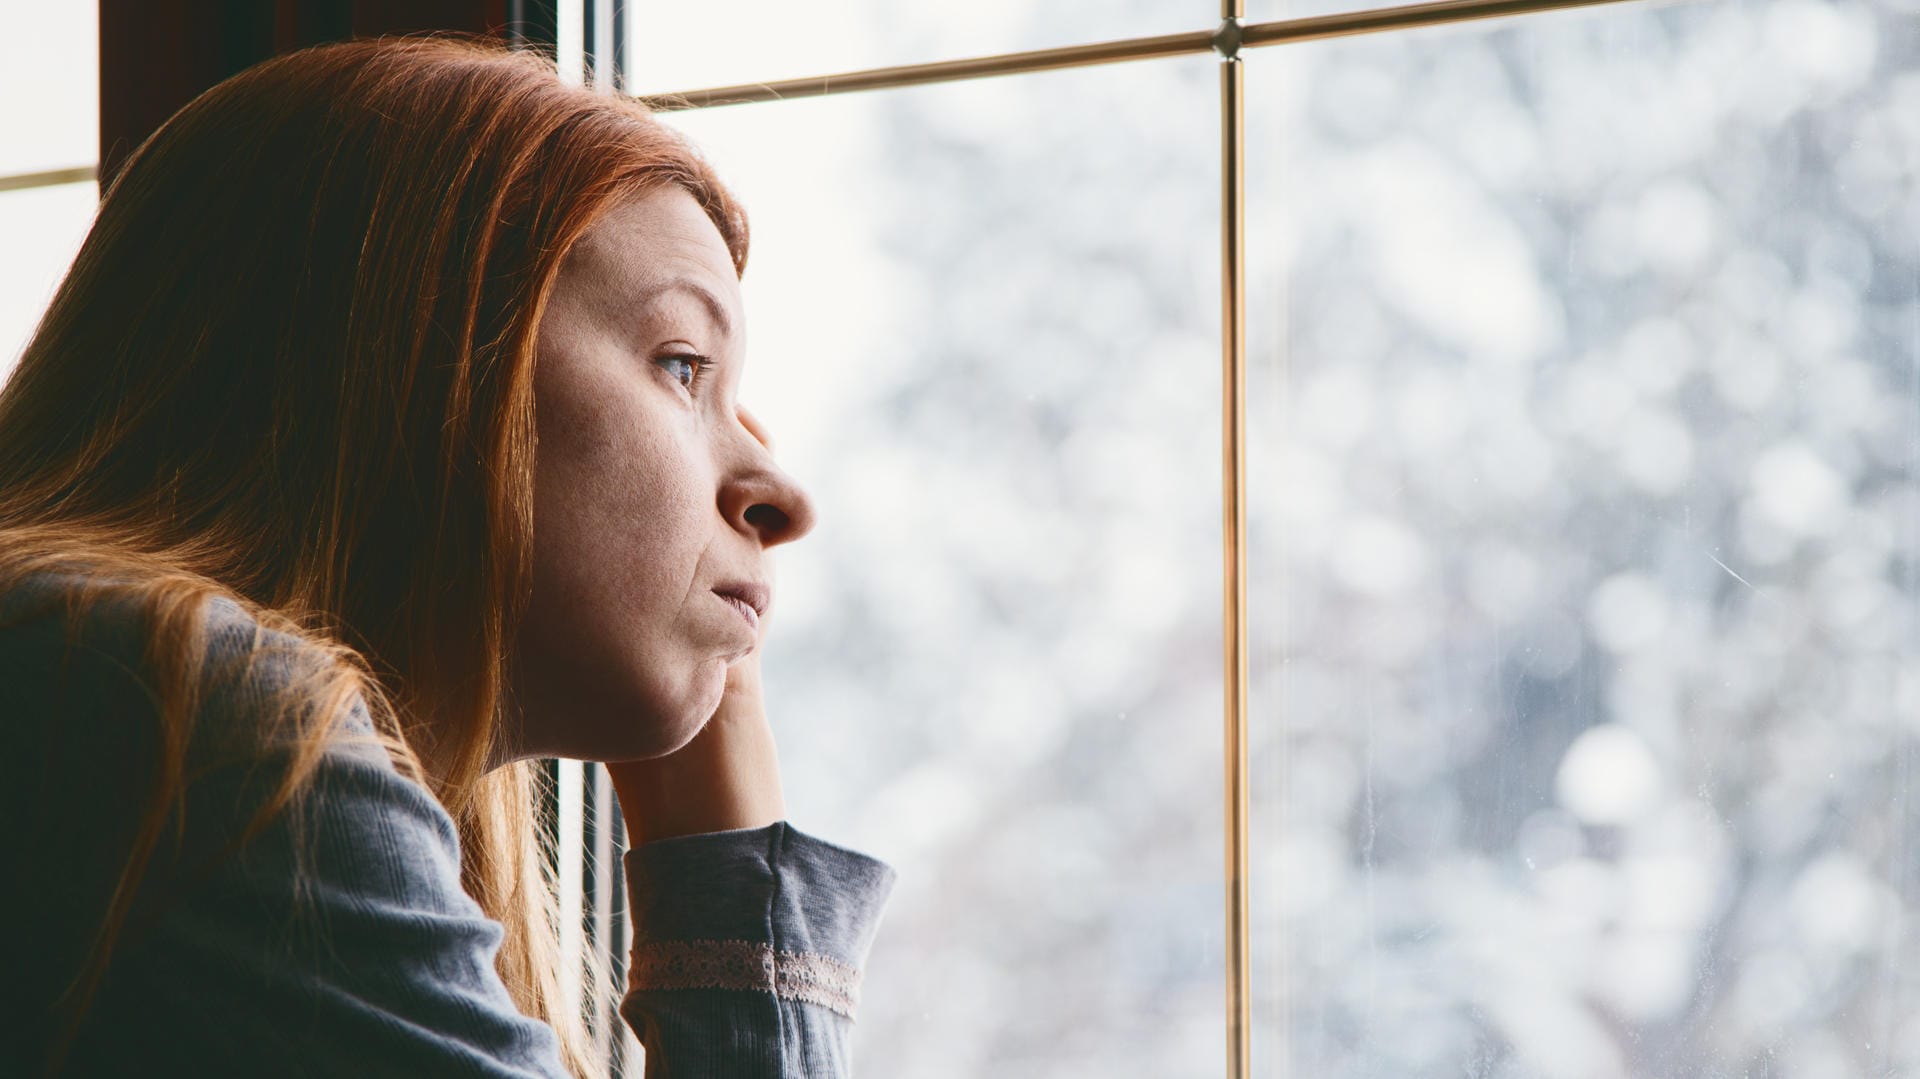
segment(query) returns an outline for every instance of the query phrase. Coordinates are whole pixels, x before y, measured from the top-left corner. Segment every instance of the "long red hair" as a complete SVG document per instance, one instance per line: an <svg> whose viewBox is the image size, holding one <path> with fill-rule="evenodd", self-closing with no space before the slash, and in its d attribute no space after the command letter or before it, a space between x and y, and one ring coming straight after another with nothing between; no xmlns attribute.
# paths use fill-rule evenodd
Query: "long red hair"
<svg viewBox="0 0 1920 1079"><path fill-rule="evenodd" d="M542 869L537 772L530 762L485 769L502 725L503 678L529 589L535 443L532 394L536 328L565 252L606 209L666 184L684 187L703 205L743 271L748 231L742 212L694 149L637 102L562 84L549 59L474 40L407 38L326 45L267 61L201 94L138 148L105 192L95 224L0 398L0 587L49 567L77 571L91 591L133 599L144 612L160 694L161 760L99 944L59 1016L63 1047L78 1028L171 806L179 803L204 600L226 595L269 627L301 636L335 660L322 681L303 685L302 760L253 826L294 803L345 702L360 693L401 769L428 785L460 827L466 889L506 930L497 966L520 1009L555 1026L575 1072L596 1070L579 1016L557 1014L553 881Z"/></svg>

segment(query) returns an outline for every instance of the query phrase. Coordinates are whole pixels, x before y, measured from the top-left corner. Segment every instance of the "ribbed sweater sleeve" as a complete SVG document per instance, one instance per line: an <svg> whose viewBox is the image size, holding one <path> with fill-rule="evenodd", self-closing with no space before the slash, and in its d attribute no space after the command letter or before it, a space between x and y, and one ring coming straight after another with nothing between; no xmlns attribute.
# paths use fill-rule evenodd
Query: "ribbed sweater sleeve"
<svg viewBox="0 0 1920 1079"><path fill-rule="evenodd" d="M775 1079L779 1077L844 1077L853 1074L849 1043L866 959L897 873L878 859L820 840L782 821L765 827L666 839L643 845L624 854L636 936L622 1013L648 1049L647 1079Z"/></svg>

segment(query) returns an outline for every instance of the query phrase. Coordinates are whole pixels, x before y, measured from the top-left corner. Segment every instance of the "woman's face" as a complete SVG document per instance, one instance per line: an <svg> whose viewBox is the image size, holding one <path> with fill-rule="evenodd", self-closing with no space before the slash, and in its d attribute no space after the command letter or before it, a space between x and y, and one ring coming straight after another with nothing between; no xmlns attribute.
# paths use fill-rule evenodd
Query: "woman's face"
<svg viewBox="0 0 1920 1079"><path fill-rule="evenodd" d="M815 512L805 492L773 463L766 434L735 399L744 358L740 289L727 248L717 229L689 193L675 185L608 213L567 255L540 326L534 388L537 436L532 593L513 662L511 690L520 715L502 760L549 756L615 761L660 756L687 744L716 709L728 668L758 647L756 625L716 590L740 582L771 586L769 549L811 531Z"/></svg>

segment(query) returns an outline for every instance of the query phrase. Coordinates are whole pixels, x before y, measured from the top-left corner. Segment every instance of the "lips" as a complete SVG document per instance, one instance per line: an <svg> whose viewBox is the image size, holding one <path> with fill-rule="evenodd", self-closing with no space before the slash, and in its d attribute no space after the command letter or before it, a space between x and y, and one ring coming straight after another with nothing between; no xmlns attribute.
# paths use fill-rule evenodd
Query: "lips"
<svg viewBox="0 0 1920 1079"><path fill-rule="evenodd" d="M757 633L759 622L759 615L750 604L736 596L728 594L715 593L727 603L739 612L753 630Z"/></svg>
<svg viewBox="0 0 1920 1079"><path fill-rule="evenodd" d="M757 633L760 621L770 602L770 589L765 584L751 581L732 581L713 587L714 593L734 606Z"/></svg>

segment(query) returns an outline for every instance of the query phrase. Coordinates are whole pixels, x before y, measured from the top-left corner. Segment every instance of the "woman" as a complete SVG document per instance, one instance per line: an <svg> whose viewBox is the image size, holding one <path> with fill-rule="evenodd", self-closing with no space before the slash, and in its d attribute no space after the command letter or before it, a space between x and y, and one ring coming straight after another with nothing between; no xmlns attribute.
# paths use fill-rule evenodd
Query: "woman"
<svg viewBox="0 0 1920 1079"><path fill-rule="evenodd" d="M788 826L758 680L773 548L810 530L814 508L771 458L766 434L738 403L746 222L699 156L637 104L562 85L549 63L482 43L416 39L326 46L260 64L189 103L131 157L0 401L0 709L15 736L3 787L11 937L6 1003L32 1036L10 1039L0 1074L605 1075L580 1016L561 1004L553 889L537 844L535 757L607 760L634 846L624 855L637 940L619 1010L646 1046L650 1076L844 1075L861 969L895 876L890 866Z"/></svg>

